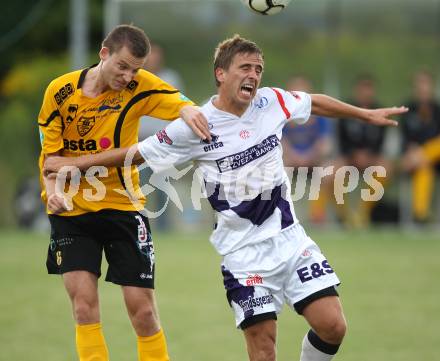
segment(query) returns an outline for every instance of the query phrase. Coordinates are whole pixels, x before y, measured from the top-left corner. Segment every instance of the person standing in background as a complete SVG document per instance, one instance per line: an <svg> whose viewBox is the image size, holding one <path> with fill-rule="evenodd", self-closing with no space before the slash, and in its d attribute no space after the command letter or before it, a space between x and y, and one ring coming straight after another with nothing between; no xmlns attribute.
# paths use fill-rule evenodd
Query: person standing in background
<svg viewBox="0 0 440 361"><path fill-rule="evenodd" d="M385 168L386 172L386 177L380 177L376 178L383 186L390 177L390 173L392 170L391 162L383 155L383 149L386 127L378 127L351 119L341 118L337 125L340 156L335 163L335 170L343 166L355 166L361 172L367 168L373 166L379 166ZM376 98L376 84L374 78L368 74L361 74L356 79L353 90L354 98L348 102L364 109L373 109L381 107ZM337 213L343 223L349 226L360 227L365 226L370 222L371 210L376 202L360 200L356 209L350 209L349 201L345 200L343 204L337 206Z"/></svg>
<svg viewBox="0 0 440 361"><path fill-rule="evenodd" d="M333 131L331 121L325 117L319 116L311 115L307 123L301 124L296 124L293 122L288 122L283 129L283 137L281 141L283 148L283 159L285 167L308 167L308 176L312 175L313 167L322 166L328 159L332 150L333 145L332 140ZM316 223L322 223L326 220L325 208L325 204L322 200L328 197L322 193L327 191L326 187L321 187L319 200L312 200L310 204L309 215L311 222ZM297 76L289 79L286 86L286 90L297 91L302 91L308 93L312 93L312 85L309 79L303 76Z"/></svg>
<svg viewBox="0 0 440 361"><path fill-rule="evenodd" d="M182 92L184 92L184 83L182 78L177 71L166 66L165 54L163 48L158 43L151 43L151 49L144 65L144 69L155 75ZM159 189L155 188L153 192L149 194L148 210L153 211L151 208L154 207L154 211L160 214L155 220L155 225L160 230L168 229L170 225L170 216L169 209L164 208L167 204L168 198L164 191ZM147 115L142 117L139 126L139 139L144 139L156 133L168 125L168 121ZM152 173L150 168L146 167L139 167L139 174L141 185L149 184L149 179Z"/></svg>
<svg viewBox="0 0 440 361"><path fill-rule="evenodd" d="M413 215L416 222L420 223L424 223L428 221L430 217L432 196L433 194L436 168L440 165L440 104L435 100L434 93L434 79L432 74L426 71L419 71L414 75L413 88L413 98L408 102L410 111L407 114L403 115L401 123L403 156L402 167L404 171L411 174L412 184L412 203Z"/></svg>

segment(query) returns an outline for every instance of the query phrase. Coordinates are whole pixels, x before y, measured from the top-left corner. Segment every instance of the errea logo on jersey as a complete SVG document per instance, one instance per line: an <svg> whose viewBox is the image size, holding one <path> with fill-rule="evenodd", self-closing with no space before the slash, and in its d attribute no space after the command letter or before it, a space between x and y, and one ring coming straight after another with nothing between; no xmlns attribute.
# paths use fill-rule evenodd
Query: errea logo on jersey
<svg viewBox="0 0 440 361"><path fill-rule="evenodd" d="M211 133L210 132L212 141L209 144L208 140L201 140L201 144L205 143L206 144L203 149L204 149L204 152L208 152L213 150L216 149L220 148L224 146L223 142L220 142L218 141L219 137L218 135Z"/></svg>

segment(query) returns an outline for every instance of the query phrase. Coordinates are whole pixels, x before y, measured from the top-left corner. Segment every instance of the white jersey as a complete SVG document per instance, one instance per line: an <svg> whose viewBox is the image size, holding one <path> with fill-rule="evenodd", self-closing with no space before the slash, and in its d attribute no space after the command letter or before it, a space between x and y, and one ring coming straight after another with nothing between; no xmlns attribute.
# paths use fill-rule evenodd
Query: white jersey
<svg viewBox="0 0 440 361"><path fill-rule="evenodd" d="M200 140L185 123L182 119L176 120L154 136L148 138L139 144L139 152L155 172L172 165L176 165L192 160L202 174L206 187L208 199L212 207L217 213L217 224L210 240L220 254L225 255L250 244L254 244L274 236L298 222L294 210L290 195L290 181L286 174L283 166L281 140L283 127L289 119L301 124L308 120L311 110L311 99L308 94L301 92L289 92L276 88L265 88L258 90L249 107L241 117L220 110L213 105L214 97L200 109L208 120L213 142L209 144Z"/></svg>

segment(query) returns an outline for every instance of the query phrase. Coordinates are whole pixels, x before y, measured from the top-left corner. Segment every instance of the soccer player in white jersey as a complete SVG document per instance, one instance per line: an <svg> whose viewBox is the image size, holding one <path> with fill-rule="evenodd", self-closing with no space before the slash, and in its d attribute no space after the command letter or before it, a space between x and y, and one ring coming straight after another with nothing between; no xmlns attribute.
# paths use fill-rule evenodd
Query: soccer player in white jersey
<svg viewBox="0 0 440 361"><path fill-rule="evenodd" d="M209 201L217 216L217 224L210 240L216 249L223 257L221 266L228 300L234 312L237 326L243 330L250 361L271 361L276 359L276 323L277 315L285 303L305 318L311 328L303 340L300 361L320 361L331 360L338 350L346 331L346 324L336 287L340 282L331 266L314 241L308 237L296 218L290 195L290 184L282 164L282 150L280 142L283 126L289 121L305 123L311 113L329 117L357 118L371 124L383 126L398 124L388 117L408 111L405 107L368 110L352 106L325 95L289 92L276 88L259 88L264 67L263 54L256 44L237 35L220 43L215 53L214 69L218 92L201 110L208 120L211 128L212 142L207 143L197 138L183 121L177 120L160 132L138 144L133 159L135 163L147 162L155 171L174 165L193 160L203 175ZM85 170L93 165L110 166L122 166L129 148L120 148L93 155L68 159L51 157L46 165L46 171L58 171L62 166L69 165Z"/></svg>

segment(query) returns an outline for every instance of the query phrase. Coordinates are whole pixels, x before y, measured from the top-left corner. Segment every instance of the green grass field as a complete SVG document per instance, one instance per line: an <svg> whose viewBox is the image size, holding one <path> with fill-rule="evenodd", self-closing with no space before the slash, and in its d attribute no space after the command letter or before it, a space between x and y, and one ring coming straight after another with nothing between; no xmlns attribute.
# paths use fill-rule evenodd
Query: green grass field
<svg viewBox="0 0 440 361"><path fill-rule="evenodd" d="M398 232L388 230L370 231L353 232L327 231L310 232L329 259L342 281L340 292L349 325L348 334L336 360L355 361L426 361L438 360L440 309L440 236L438 231L410 233ZM228 361L243 361L247 359L241 332L235 329L233 317L226 300L219 270L219 258L207 240L207 231L191 234L155 234L157 269L157 293L162 322L167 335L172 360L183 361L215 360ZM15 231L1 231L0 236L0 361L53 361L76 360L74 345L74 330L69 303L60 278L47 275L44 265L48 236ZM135 338L124 309L119 287L101 281L100 286L103 325L112 361L136 361ZM278 361L299 360L300 344L307 327L302 318L285 308L279 319Z"/></svg>

